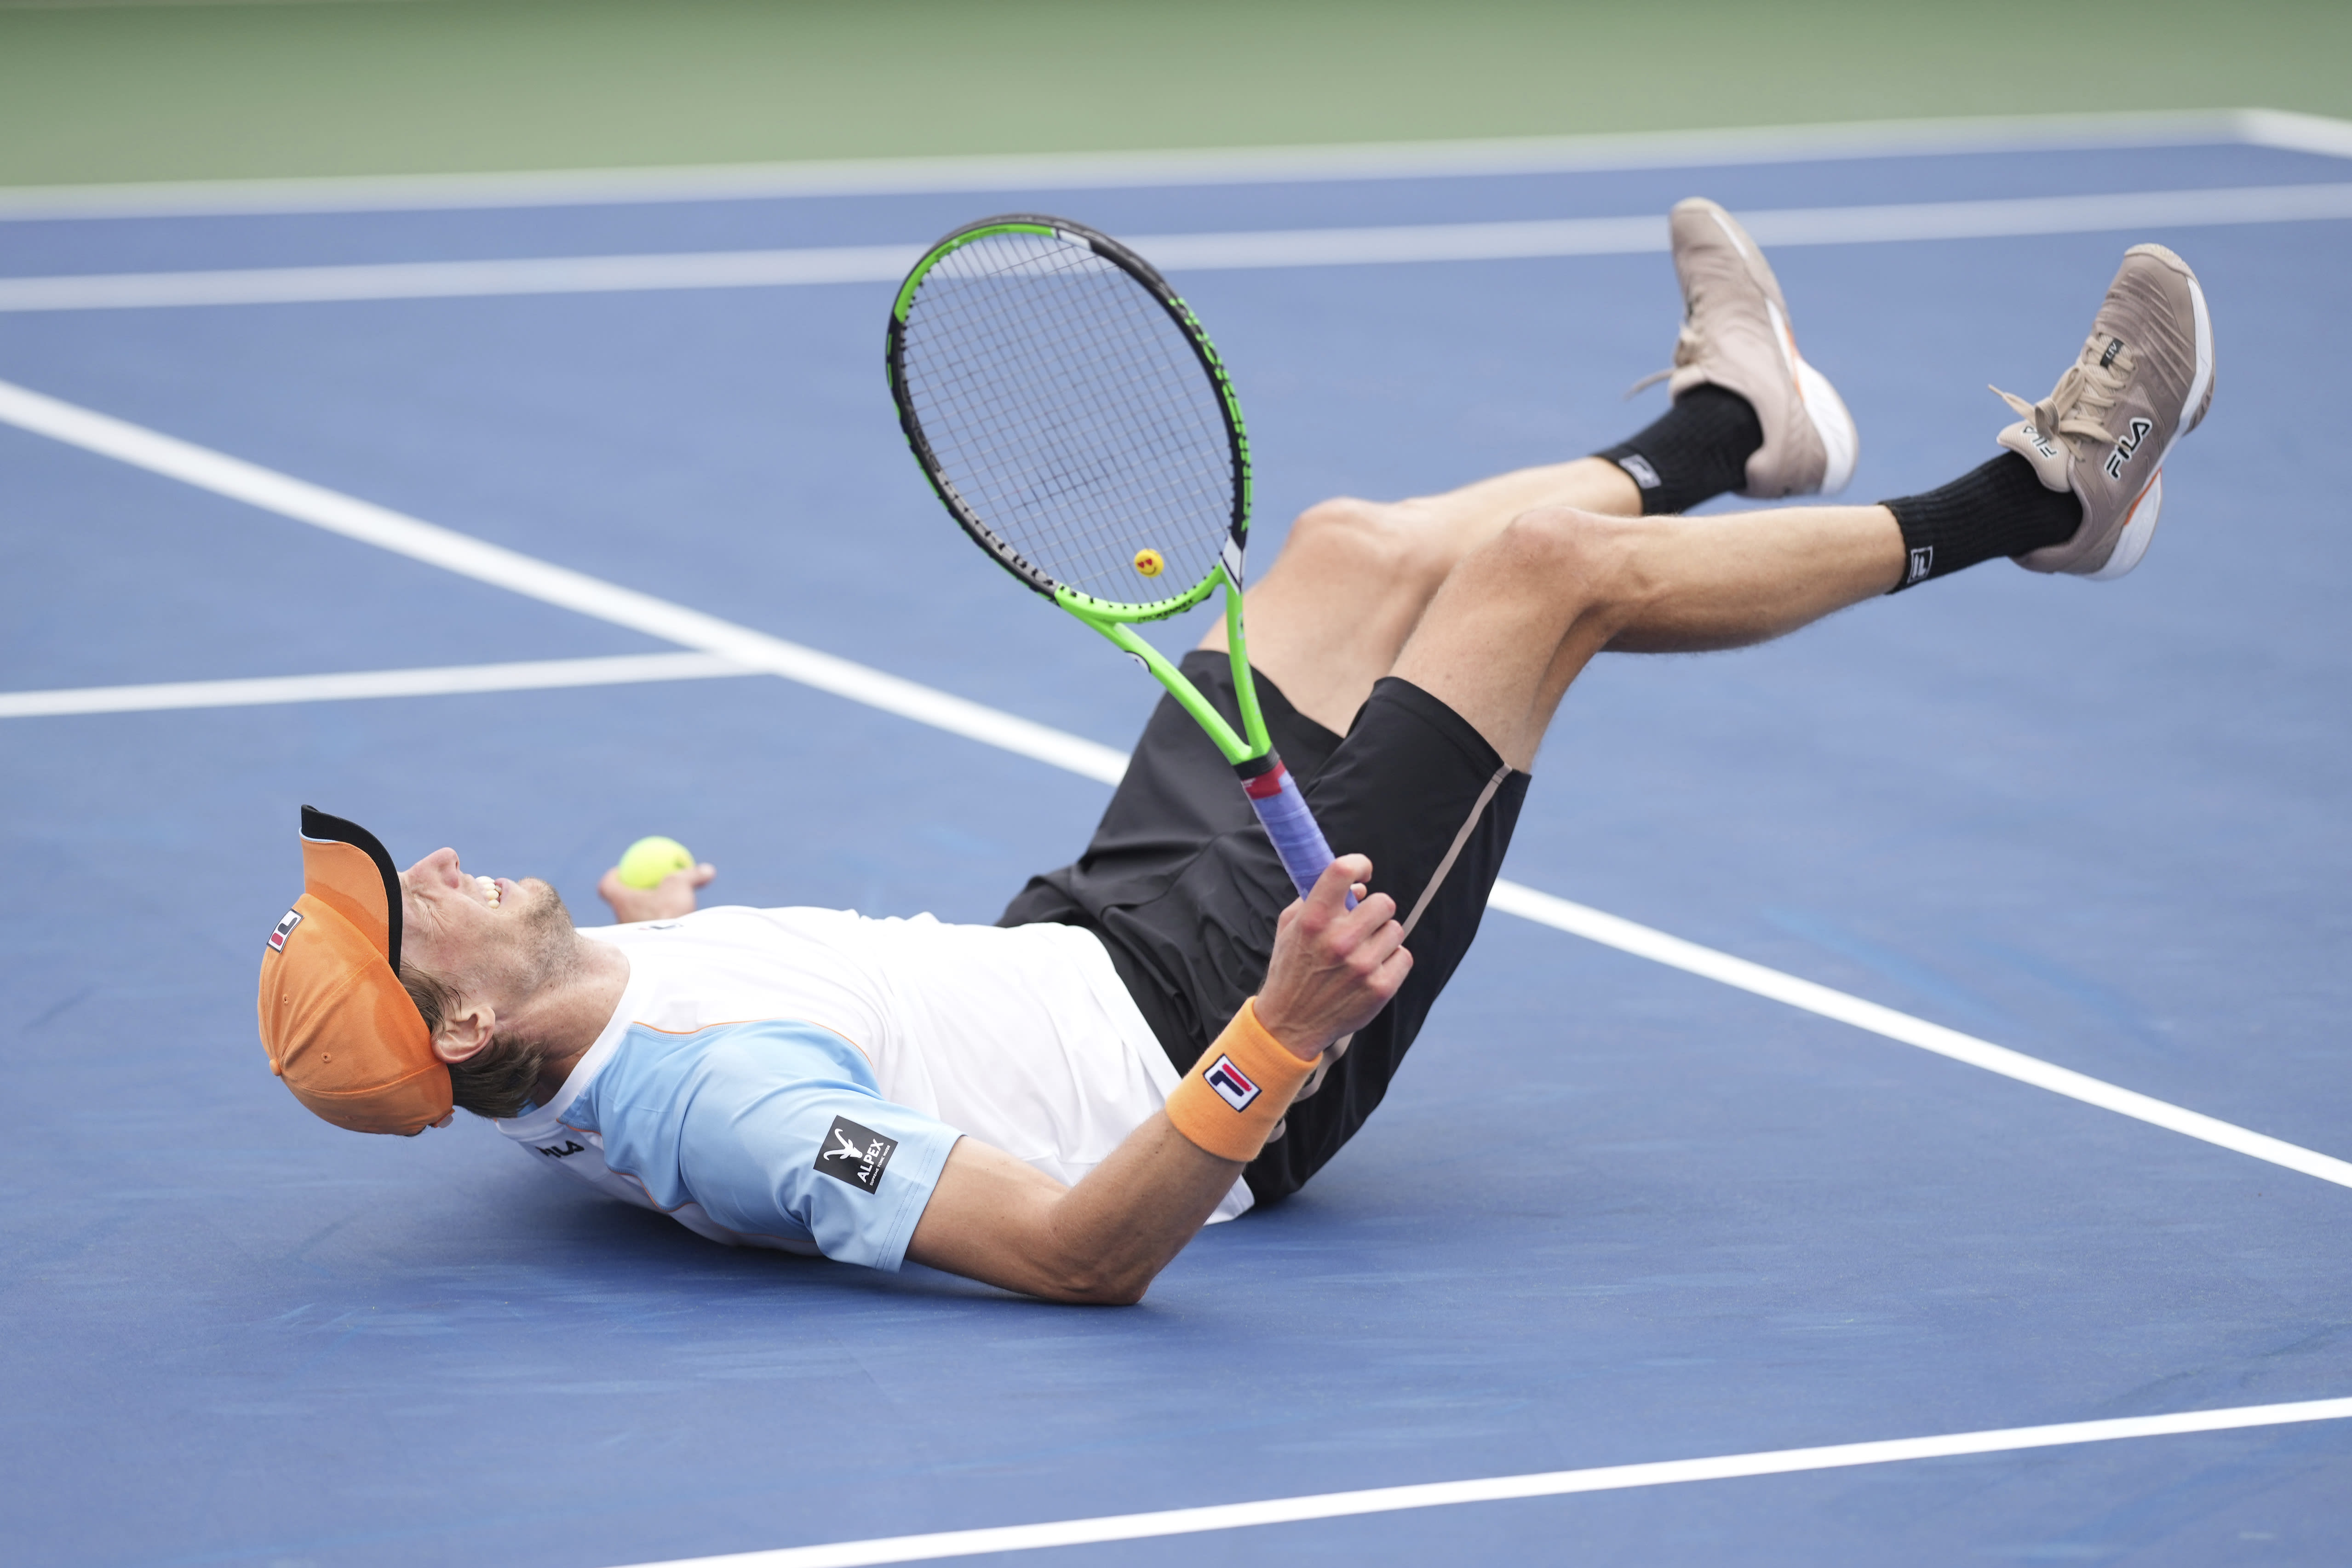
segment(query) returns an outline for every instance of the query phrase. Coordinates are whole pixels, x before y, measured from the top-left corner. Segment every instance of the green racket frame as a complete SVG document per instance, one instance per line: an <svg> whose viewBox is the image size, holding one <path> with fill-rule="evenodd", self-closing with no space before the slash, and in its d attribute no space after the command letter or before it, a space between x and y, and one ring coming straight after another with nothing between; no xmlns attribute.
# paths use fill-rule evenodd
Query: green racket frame
<svg viewBox="0 0 2352 1568"><path fill-rule="evenodd" d="M1150 264L1115 239L1067 220L1030 214L981 219L945 237L910 270L893 303L887 348L889 379L903 431L935 493L970 536L1014 576L1142 664L1206 733L1229 763L1241 768L1271 756L1272 750L1249 667L1242 606L1243 568L1251 500L1248 440L1238 400L1222 361L1192 310ZM1225 415L1234 477L1233 511L1223 557L1208 574L1176 595L1140 604L1124 604L1087 594L1052 580L996 535L946 479L913 411L902 370L907 316L923 279L943 258L975 240L1007 233L1036 234L1082 243L1147 287L1183 333L1217 390ZM1199 605L1222 583L1228 648L1242 726L1239 732L1176 666L1132 629L1138 624L1168 618Z"/></svg>
<svg viewBox="0 0 2352 1568"><path fill-rule="evenodd" d="M1177 611L1106 616L1101 610L1075 602L1086 597L1066 588L1056 589L1055 599L1063 608L1141 663L1204 731L1229 763L1239 766L1265 758L1273 751L1250 673L1243 618L1241 585L1225 575L1222 565L1178 607L1197 604L1221 578L1224 584L1223 609L1229 656L1243 729L1239 733L1174 664L1131 628L1134 622L1161 618Z"/></svg>

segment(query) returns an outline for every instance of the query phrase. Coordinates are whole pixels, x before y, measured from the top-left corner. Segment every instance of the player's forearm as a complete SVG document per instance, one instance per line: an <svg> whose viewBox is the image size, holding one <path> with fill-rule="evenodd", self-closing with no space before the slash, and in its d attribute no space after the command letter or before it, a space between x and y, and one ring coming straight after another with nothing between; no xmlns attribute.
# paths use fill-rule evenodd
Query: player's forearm
<svg viewBox="0 0 2352 1568"><path fill-rule="evenodd" d="M1210 1156L1175 1132L1163 1115L1154 1114L1075 1187L1066 1187L1003 1152L967 1137L956 1145L908 1248L910 1260L1054 1301L1131 1305L1206 1220L1240 1173L1240 1163Z"/></svg>
<svg viewBox="0 0 2352 1568"><path fill-rule="evenodd" d="M1054 1230L1061 1250L1072 1259L1090 1260L1094 1299L1127 1305L1140 1299L1150 1283L1203 1226L1241 1174L1243 1163L1207 1153L1180 1134L1160 1111L1132 1131L1106 1161L1065 1194L1054 1212Z"/></svg>
<svg viewBox="0 0 2352 1568"><path fill-rule="evenodd" d="M1158 1112L1132 1132L1076 1186L1066 1188L1003 1152L966 1138L954 1148L907 1253L917 1262L1056 1300L1131 1304L1198 1230L1280 1121L1319 1053L1336 1038L1368 1023L1393 995L1412 966L1389 895L1365 891L1370 859L1350 854L1335 860L1308 896L1280 917L1265 993L1244 1008ZM1351 888L1360 902L1347 909Z"/></svg>

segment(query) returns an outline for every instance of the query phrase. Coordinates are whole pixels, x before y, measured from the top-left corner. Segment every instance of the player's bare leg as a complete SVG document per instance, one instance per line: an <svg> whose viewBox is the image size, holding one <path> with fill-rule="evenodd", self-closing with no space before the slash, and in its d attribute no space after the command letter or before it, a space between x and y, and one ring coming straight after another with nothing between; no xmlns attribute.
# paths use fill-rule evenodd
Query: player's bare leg
<svg viewBox="0 0 2352 1568"><path fill-rule="evenodd" d="M1322 502L1298 517L1279 557L1245 595L1252 662L1301 712L1333 729L1343 729L1375 681L1388 672L1438 589L1459 564L1527 510L1563 506L1601 515L1637 516L1640 491L1615 464L1590 458L1500 475L1441 495L1386 503L1343 498ZM1220 650L1226 645L1222 620L1214 623L1199 646Z"/></svg>
<svg viewBox="0 0 2352 1568"><path fill-rule="evenodd" d="M1523 514L1460 565L1434 596L1391 671L1438 697L1478 729L1514 768L1528 769L1559 700L1573 679L1599 651L1700 651L1744 646L1775 637L1898 584L1906 564L1902 535L1893 512L1875 506L1803 508L1704 519L1617 519L1565 509L1541 509Z"/></svg>
<svg viewBox="0 0 2352 1568"><path fill-rule="evenodd" d="M1685 310L1670 368L1653 379L1670 379L1673 403L1668 414L1626 442L1588 459L1508 474L1441 496L1382 506L1355 500L1328 501L1302 516L1282 557L1250 596L1253 660L1303 712L1332 728L1343 728L1379 676L1387 673L1443 583L1525 512L1555 508L1610 518L1680 514L1713 495L1733 490L1760 499L1838 492L1853 472L1859 439L1835 388L1798 353L1786 300L1761 249L1719 205L1696 197L1675 206L1668 224ZM1202 646L1223 647L1221 627Z"/></svg>
<svg viewBox="0 0 2352 1568"><path fill-rule="evenodd" d="M2177 439L2202 421L2213 394L2210 317L2193 270L2169 249L2147 244L2128 250L2076 360L2041 405L2008 398L2024 418L2000 433L2001 456L1937 490L1868 508L1807 508L1723 518L1623 520L1561 508L1528 511L1464 561L1436 594L1401 655L1393 672L1437 696L1476 727L1515 767L1528 767L1561 695L1601 647L1662 651L1726 647L1777 637L1851 603L2005 556L2030 569L2112 582L2138 564L2162 503L2161 468Z"/></svg>

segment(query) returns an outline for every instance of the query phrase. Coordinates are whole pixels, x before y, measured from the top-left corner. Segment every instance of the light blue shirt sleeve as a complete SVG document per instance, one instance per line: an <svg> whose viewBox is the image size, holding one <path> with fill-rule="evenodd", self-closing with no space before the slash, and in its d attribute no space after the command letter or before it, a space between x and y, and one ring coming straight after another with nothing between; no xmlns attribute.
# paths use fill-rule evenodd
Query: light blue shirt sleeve
<svg viewBox="0 0 2352 1568"><path fill-rule="evenodd" d="M585 1118L602 1136L607 1166L641 1182L656 1203L671 1211L692 1202L721 1226L748 1235L812 1240L827 1258L896 1271L959 1133L929 1117L883 1100L866 1057L840 1037L812 1024L770 1020L715 1026L686 1036L633 1027L566 1120Z"/></svg>

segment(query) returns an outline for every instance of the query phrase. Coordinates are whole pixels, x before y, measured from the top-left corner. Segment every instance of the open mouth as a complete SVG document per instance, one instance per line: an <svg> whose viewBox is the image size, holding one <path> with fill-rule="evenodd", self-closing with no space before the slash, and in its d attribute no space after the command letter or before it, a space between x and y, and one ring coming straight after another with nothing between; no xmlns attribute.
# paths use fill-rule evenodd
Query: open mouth
<svg viewBox="0 0 2352 1568"><path fill-rule="evenodd" d="M492 908L500 907L507 884L501 879L478 875L472 879L486 902Z"/></svg>

